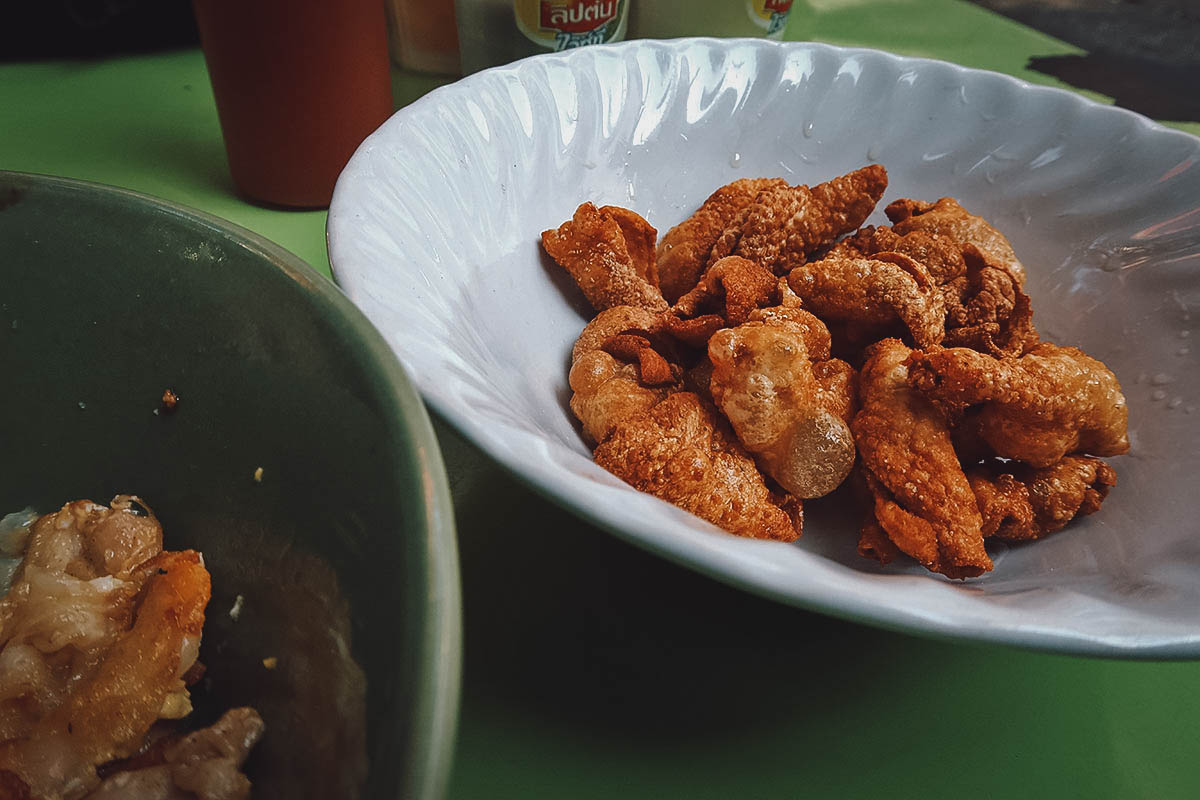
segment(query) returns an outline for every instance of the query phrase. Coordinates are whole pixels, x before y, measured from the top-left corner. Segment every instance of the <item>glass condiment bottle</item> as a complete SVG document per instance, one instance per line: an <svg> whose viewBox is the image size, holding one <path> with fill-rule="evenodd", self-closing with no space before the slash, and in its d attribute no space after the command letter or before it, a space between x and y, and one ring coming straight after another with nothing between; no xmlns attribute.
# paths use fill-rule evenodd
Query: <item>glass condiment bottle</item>
<svg viewBox="0 0 1200 800"><path fill-rule="evenodd" d="M450 75L461 74L454 0L387 0L390 48L393 62L403 69L427 73Z"/></svg>
<svg viewBox="0 0 1200 800"><path fill-rule="evenodd" d="M463 73L467 74L535 54L558 51L586 45L619 41L625 37L631 0L456 0L460 54Z"/></svg>
<svg viewBox="0 0 1200 800"><path fill-rule="evenodd" d="M643 0L630 9L629 38L671 38L687 36L762 37L782 39L795 2L791 0Z"/></svg>

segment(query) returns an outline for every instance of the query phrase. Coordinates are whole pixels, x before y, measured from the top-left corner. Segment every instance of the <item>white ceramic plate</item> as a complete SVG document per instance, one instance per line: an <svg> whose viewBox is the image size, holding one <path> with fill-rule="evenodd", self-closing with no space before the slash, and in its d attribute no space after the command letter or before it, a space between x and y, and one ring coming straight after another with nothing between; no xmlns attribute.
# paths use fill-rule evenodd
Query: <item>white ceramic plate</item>
<svg viewBox="0 0 1200 800"><path fill-rule="evenodd" d="M441 88L396 114L359 148L337 185L329 219L330 258L338 281L387 338L432 406L488 453L543 493L629 541L736 585L792 604L893 628L1078 653L1151 657L1200 657L1200 333L1200 140L1074 95L944 63L813 44L702 40L628 43L530 59ZM815 183L870 162L884 163L892 180L884 199L953 196L1006 232L1026 266L1039 329L1047 339L1077 345L1110 364L1124 385L1130 408L1132 453L1113 460L1120 482L1101 511L1036 544L994 548L995 571L971 582L952 582L915 567L880 568L854 554L858 512L828 502L807 504L804 537L794 545L739 539L624 484L594 465L567 406L569 349L590 314L576 289L540 251L538 236L587 200L631 207L664 231L690 214L715 187L742 176L782 176L794 183Z"/></svg>

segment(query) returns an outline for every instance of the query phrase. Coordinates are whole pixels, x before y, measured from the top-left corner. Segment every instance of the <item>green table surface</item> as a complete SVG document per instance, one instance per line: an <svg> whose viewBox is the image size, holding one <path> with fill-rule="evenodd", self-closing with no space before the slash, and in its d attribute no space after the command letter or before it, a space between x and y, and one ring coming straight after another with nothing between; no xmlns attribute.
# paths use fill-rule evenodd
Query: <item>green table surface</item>
<svg viewBox="0 0 1200 800"><path fill-rule="evenodd" d="M502 472L472 445L438 423L455 499L463 566L465 617L464 691L456 760L449 793L451 798L638 798L913 797L1200 798L1200 663L1133 663L1065 657L899 635L787 608L718 584L626 545L541 499ZM187 49L155 56L0 65L0 167L69 176L128 187L203 209L262 233L328 274L323 212L270 210L250 205L234 195L202 55ZM1029 56L1078 52L1072 47L960 0L812 0L809 9L798 3L788 36L939 58L1055 85L1055 80L1024 69ZM445 81L397 74L396 103L403 104Z"/></svg>

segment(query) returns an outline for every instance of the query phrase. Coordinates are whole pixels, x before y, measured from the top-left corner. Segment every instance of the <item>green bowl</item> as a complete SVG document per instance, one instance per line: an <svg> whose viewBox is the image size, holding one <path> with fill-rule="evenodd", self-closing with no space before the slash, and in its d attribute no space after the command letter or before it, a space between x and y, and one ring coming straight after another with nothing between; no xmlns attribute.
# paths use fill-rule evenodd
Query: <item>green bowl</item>
<svg viewBox="0 0 1200 800"><path fill-rule="evenodd" d="M78 497L107 502L115 493L137 493L162 521L169 549L201 549L214 581L201 655L208 672L193 697L200 723L233 705L254 704L265 718L268 731L246 765L258 797L438 797L443 791L452 752L459 689L461 618L456 544L445 471L427 414L396 359L379 334L334 285L280 247L220 219L129 191L54 177L0 172L0 438L5 456L0 474L0 514L31 506L44 513ZM180 396L174 412L159 408L165 388Z"/></svg>

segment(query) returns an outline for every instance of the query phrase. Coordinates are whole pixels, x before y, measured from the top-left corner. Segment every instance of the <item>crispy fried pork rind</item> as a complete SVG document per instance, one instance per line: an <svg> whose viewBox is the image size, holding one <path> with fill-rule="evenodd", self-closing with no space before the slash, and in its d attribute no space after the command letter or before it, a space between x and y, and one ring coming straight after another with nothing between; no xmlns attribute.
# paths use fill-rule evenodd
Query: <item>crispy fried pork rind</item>
<svg viewBox="0 0 1200 800"><path fill-rule="evenodd" d="M867 227L837 244L824 259L890 259L889 253L902 255L921 265L936 287L945 323L938 325L936 336L928 332L922 339L912 338L920 346L940 345L967 347L994 355L1021 355L1038 343L1038 335L1033 325L1031 301L1023 289L1024 271L999 233L958 206L946 203L926 216L904 217L907 223L893 227ZM899 216L913 209L935 206L903 199L888 207ZM955 239L956 235L975 235L989 250L969 239ZM852 322L848 333L863 338ZM849 313L851 321L868 321ZM957 225L960 214L967 221ZM929 228L916 226L924 220Z"/></svg>
<svg viewBox="0 0 1200 800"><path fill-rule="evenodd" d="M571 220L563 223L559 228L542 232L542 244L547 253L574 278L586 298L597 312L621 305L629 305L659 312L665 311L667 304L654 281L657 276L652 258L655 229L631 211L612 207L596 208L592 203L582 203Z"/></svg>
<svg viewBox="0 0 1200 800"><path fill-rule="evenodd" d="M1009 272L1018 285L1023 285L1025 280L1025 269L1016 256L1008 240L995 228L982 218L971 214L952 198L944 197L933 203L904 199L894 201L885 208L885 213L893 223L892 231L900 236L916 231L943 235L962 244L973 244L983 253L989 262Z"/></svg>
<svg viewBox="0 0 1200 800"><path fill-rule="evenodd" d="M936 349L914 353L910 362L910 385L952 418L968 407L977 406L972 422L979 437L1000 457L1019 460L1036 467L1050 467L1068 454L1083 453L1106 457L1129 451L1127 431L1128 409L1117 379L1105 365L1076 348L1043 343L1019 358L997 358L965 348Z"/></svg>
<svg viewBox="0 0 1200 800"><path fill-rule="evenodd" d="M659 242L657 250L657 264L662 292L667 301L674 303L697 284L709 264L709 257L718 239L760 192L766 189L787 187L786 181L776 178L739 179L716 190L691 217L668 231Z"/></svg>
<svg viewBox="0 0 1200 800"><path fill-rule="evenodd" d="M609 437L594 450L596 463L639 490L668 501L732 533L746 537L792 541L799 536L801 525L800 501L771 494L755 464L718 411L694 393L680 392L670 395L649 410L619 422Z"/></svg>
<svg viewBox="0 0 1200 800"><path fill-rule="evenodd" d="M924 347L939 343L943 340L945 314L942 296L925 267L907 256L895 253L881 253L868 258L852 258L833 255L794 269L788 276L789 286L801 299L806 307L825 321L843 323L848 338L855 343L875 341L892 329L896 322L903 322L916 346Z"/></svg>
<svg viewBox="0 0 1200 800"><path fill-rule="evenodd" d="M666 319L666 329L676 339L693 347L704 349L710 337L721 328L743 324L756 309L776 304L779 300L780 280L769 271L747 259L731 256L720 260L707 269L697 285L675 303Z"/></svg>
<svg viewBox="0 0 1200 800"><path fill-rule="evenodd" d="M992 569L983 538L1037 539L1098 508L1116 477L1106 463L1072 454L1112 455L1127 451L1127 411L1116 379L1105 366L1077 350L1039 343L1023 267L1003 234L950 197L931 202L901 198L885 208L892 226L861 227L888 185L886 170L874 164L810 188L775 179L738 180L715 191L694 215L665 234L650 265L655 230L631 210L581 205L573 220L542 236L546 250L576 278L601 315L585 330L573 352L571 405L600 464L629 482L740 535L782 539L793 537L781 520L799 516L799 498L820 497L838 486L852 469L872 505L859 533L859 553L886 564L904 554L951 578L973 577Z"/></svg>
<svg viewBox="0 0 1200 800"><path fill-rule="evenodd" d="M1083 456L1068 456L1048 467L1037 469L1014 463L991 462L970 468L967 475L982 515L984 536L1017 541L1037 539L1062 529L1077 517L1096 513L1116 481L1116 474L1112 467L1099 459Z"/></svg>
<svg viewBox="0 0 1200 800"><path fill-rule="evenodd" d="M881 165L870 165L811 188L804 186L773 186L762 190L726 229L713 246L708 263L712 264L729 255L738 255L749 259L781 276L804 263L811 254L831 244L840 236L855 230L867 219L887 187L887 172Z"/></svg>
<svg viewBox="0 0 1200 800"><path fill-rule="evenodd" d="M963 244L949 236L935 231L913 230L903 234L898 233L889 226L866 226L850 236L840 241L829 251L829 255L845 257L870 257L880 253L900 253L923 265L937 286L946 286L965 276L967 268L962 255Z"/></svg>
<svg viewBox="0 0 1200 800"><path fill-rule="evenodd" d="M857 547L857 552L862 557L877 561L882 565L886 565L902 557L903 553L892 541L879 523L875 516L873 508L865 518L860 529Z"/></svg>
<svg viewBox="0 0 1200 800"><path fill-rule="evenodd" d="M746 321L755 309L777 304L779 297L779 279L769 271L752 261L731 255L718 261L709 268L695 287L675 303L671 310L674 315L683 318L692 318L707 313L716 313L728 325L739 325Z"/></svg>
<svg viewBox="0 0 1200 800"><path fill-rule="evenodd" d="M682 369L668 361L653 347L663 326L662 315L633 306L617 306L600 313L586 326L574 346L569 381L573 393L570 403L571 410L582 424L585 437L592 443L602 442L620 421L649 409L671 392L679 388ZM650 365L653 372L648 381L644 379L645 365Z"/></svg>
<svg viewBox="0 0 1200 800"><path fill-rule="evenodd" d="M1032 321L1032 305L1029 297L1009 269L994 265L982 251L973 244L965 244L962 250L967 272L953 292L947 292L946 335L941 344L947 347L966 347L995 356L1020 356L1037 345L1039 338Z"/></svg>
<svg viewBox="0 0 1200 800"><path fill-rule="evenodd" d="M874 499L875 518L891 543L927 568L954 578L974 577L993 568L985 549L981 531L982 521L971 489L952 445L949 428L942 414L908 386L906 361L912 351L899 340L887 339L868 347L868 357L860 375L860 410L850 424L860 456L864 479Z"/></svg>
<svg viewBox="0 0 1200 800"><path fill-rule="evenodd" d="M844 417L850 404L844 397L853 386L852 370L836 367L823 369L824 384L818 379L812 358L805 343L806 330L799 324L780 317L767 321L751 321L716 333L709 341L708 352L713 368L710 385L713 399L731 423L742 444L759 459L765 471L793 496L806 499L823 496L839 486L853 466L855 455L853 440Z"/></svg>

